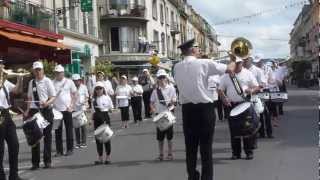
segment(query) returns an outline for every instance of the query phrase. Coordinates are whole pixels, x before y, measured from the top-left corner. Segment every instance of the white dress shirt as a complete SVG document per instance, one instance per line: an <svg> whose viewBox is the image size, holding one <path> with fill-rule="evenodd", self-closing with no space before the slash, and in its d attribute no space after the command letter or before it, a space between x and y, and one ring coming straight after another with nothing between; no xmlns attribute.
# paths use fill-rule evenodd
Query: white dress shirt
<svg viewBox="0 0 320 180"><path fill-rule="evenodd" d="M174 69L175 81L179 90L180 100L181 104L191 103L195 104L202 103L212 103L213 101L211 93L208 89L208 80L209 76L213 75L222 74L226 72L227 66L223 64L217 63L210 59L198 59L193 56L186 56L183 61L176 64Z"/></svg>
<svg viewBox="0 0 320 180"><path fill-rule="evenodd" d="M101 95L103 96L100 96L96 98L97 105L98 106L94 108L99 108L100 110L100 111L104 112L108 112L109 110L113 108L113 104L111 99L110 96L106 95ZM94 107L94 106L95 105L91 106Z"/></svg>
<svg viewBox="0 0 320 180"><path fill-rule="evenodd" d="M8 97L10 101L10 93L15 87L15 85L9 81L7 80L5 80L5 81L2 88L0 90L0 108L2 108L7 109L11 107L12 106L8 104L7 98L5 92L4 93L4 89L5 87L7 94L8 92Z"/></svg>
<svg viewBox="0 0 320 180"><path fill-rule="evenodd" d="M134 85L132 85L132 88L133 96L142 96L143 90L142 86L138 84Z"/></svg>
<svg viewBox="0 0 320 180"><path fill-rule="evenodd" d="M90 97L89 96L88 90L86 86L82 84L81 83L78 89L77 87L76 99L75 106L74 110L77 111L85 111L86 109L86 99Z"/></svg>
<svg viewBox="0 0 320 180"><path fill-rule="evenodd" d="M167 84L164 88L160 87L159 87L163 95L166 106L160 103L159 98L157 93L157 89L154 89L151 95L150 99L150 103L154 103L155 105L156 113L160 113L166 110L168 110L168 108L167 106L169 103L176 102L177 97L175 88L171 85Z"/></svg>
<svg viewBox="0 0 320 180"><path fill-rule="evenodd" d="M231 79L229 74L225 74L221 77L220 82L218 89L224 91L226 91L226 96L233 102L241 102L245 100L239 95L238 94ZM259 86L259 85L256 79L252 73L248 70L244 68L242 68L241 72L235 74L237 78L244 93L245 93L245 90L249 88L253 88Z"/></svg>
<svg viewBox="0 0 320 180"><path fill-rule="evenodd" d="M57 93L56 98L54 102L54 108L59 111L66 111L69 106L70 108L72 101L72 93L76 93L77 91L77 89L74 83L71 79L65 78L63 78L63 79L59 81L57 80L53 80L53 82L55 89Z"/></svg>
<svg viewBox="0 0 320 180"><path fill-rule="evenodd" d="M52 81L49 78L45 77L40 81L36 80L35 79L36 87L37 88L33 88L32 82L35 80L31 80L29 83L28 90L28 97L31 98L31 101L35 101L33 94L33 91L38 91L39 101L44 102L46 102L49 98L50 97L55 97L56 95L56 91ZM34 102L32 102L30 108L38 108Z"/></svg>
<svg viewBox="0 0 320 180"><path fill-rule="evenodd" d="M210 76L208 80L208 89L211 93L213 102L214 101L217 101L218 99L218 97L217 88L220 80L220 76L218 75L212 75L214 76Z"/></svg>
<svg viewBox="0 0 320 180"><path fill-rule="evenodd" d="M131 86L130 86L126 84L127 85L118 85L116 89L116 95L118 96L122 96L127 98L121 98L117 99L118 107L125 107L129 106L129 100L131 96L132 89Z"/></svg>

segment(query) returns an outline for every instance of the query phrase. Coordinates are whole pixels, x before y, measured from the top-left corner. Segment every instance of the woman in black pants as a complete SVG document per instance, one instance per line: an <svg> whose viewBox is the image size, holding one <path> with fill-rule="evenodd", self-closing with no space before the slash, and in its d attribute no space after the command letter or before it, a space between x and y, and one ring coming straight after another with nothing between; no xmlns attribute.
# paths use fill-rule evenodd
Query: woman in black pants
<svg viewBox="0 0 320 180"><path fill-rule="evenodd" d="M95 111L93 115L94 127L95 131L100 125L107 123L110 127L110 118L108 112L109 110L113 108L113 106L111 98L105 92L103 83L97 82L97 83L94 90L93 101L93 107ZM109 141L105 143L101 143L97 138L96 140L96 144L98 156L98 161L95 161L95 164L99 165L100 164L109 164L110 162L111 146L111 142ZM103 146L105 146L106 155L104 163L103 161Z"/></svg>

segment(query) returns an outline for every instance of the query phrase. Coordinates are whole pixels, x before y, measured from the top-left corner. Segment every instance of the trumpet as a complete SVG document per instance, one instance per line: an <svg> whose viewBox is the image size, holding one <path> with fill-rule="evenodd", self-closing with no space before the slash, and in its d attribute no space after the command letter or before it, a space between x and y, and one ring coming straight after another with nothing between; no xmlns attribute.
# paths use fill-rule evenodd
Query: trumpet
<svg viewBox="0 0 320 180"><path fill-rule="evenodd" d="M0 88L2 88L4 84L5 81L9 78L20 77L24 77L30 75L31 73L24 69L20 68L16 71L18 72L14 72L10 69L4 69L4 65L0 65Z"/></svg>

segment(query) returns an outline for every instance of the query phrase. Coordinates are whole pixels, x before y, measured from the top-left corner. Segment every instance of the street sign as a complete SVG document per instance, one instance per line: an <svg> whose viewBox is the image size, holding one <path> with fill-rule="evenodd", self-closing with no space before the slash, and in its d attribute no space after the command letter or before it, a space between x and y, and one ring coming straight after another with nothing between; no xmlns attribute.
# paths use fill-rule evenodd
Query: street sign
<svg viewBox="0 0 320 180"><path fill-rule="evenodd" d="M92 12L93 10L93 4L92 0L81 0L81 11L84 12Z"/></svg>

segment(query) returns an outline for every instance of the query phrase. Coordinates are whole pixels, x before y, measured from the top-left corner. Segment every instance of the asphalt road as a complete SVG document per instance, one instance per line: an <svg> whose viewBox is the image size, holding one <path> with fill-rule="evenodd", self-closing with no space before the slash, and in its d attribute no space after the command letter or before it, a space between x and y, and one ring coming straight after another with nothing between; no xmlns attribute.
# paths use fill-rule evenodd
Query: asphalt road
<svg viewBox="0 0 320 180"><path fill-rule="evenodd" d="M244 160L239 160L235 161L229 160L231 153L229 141L229 132L226 122L217 122L213 147L214 149L214 172L215 180L314 180L318 178L318 157L319 151L317 147L318 141L318 106L317 91L296 89L289 90L289 102L284 105L285 115L281 117L280 127L275 129L275 139L259 139L259 147L255 152L255 159L250 161ZM124 180L128 179L133 180L186 180L184 140L182 130L180 108L177 112L178 122L175 127L174 148L174 161L169 161L159 162L154 160L157 155L157 143L155 137L155 125L150 121L145 121L139 126L131 125L129 129L122 130L116 130L117 134L112 141L112 164L106 165L95 166L94 162L96 159L96 150L94 140L90 132L88 139L88 148L84 149L76 150L73 156L56 158L53 158L53 168L48 170L41 169L37 171L29 171L31 154L30 149L25 142L23 133L18 129L18 133L20 140L20 173L22 177L29 178L35 180L65 180L69 179L86 180L100 180L104 179L117 180ZM111 115L112 127L116 129L120 128L119 113L114 113ZM7 156L5 159L5 165L7 168Z"/></svg>

